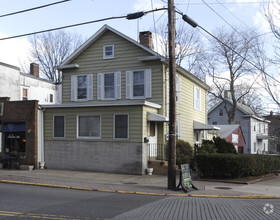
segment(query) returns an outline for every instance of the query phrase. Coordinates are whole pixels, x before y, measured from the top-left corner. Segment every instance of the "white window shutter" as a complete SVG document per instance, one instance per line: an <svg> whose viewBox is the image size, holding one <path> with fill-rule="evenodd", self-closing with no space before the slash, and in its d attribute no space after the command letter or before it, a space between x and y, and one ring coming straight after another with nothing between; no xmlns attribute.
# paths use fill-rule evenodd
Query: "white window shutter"
<svg viewBox="0 0 280 220"><path fill-rule="evenodd" d="M103 92L104 88L103 81L103 73L98 73L97 76L97 100L102 100L103 98Z"/></svg>
<svg viewBox="0 0 280 220"><path fill-rule="evenodd" d="M132 81L132 76L133 72L131 71L126 71L126 99L131 99L132 97L132 86L133 88Z"/></svg>
<svg viewBox="0 0 280 220"><path fill-rule="evenodd" d="M88 74L87 76L88 86L87 90L88 94L88 100L93 100L93 74Z"/></svg>
<svg viewBox="0 0 280 220"><path fill-rule="evenodd" d="M151 75L151 69L147 69L145 72L145 85L146 95L145 93L146 98L151 98L152 96L152 91L151 84L152 86Z"/></svg>
<svg viewBox="0 0 280 220"><path fill-rule="evenodd" d="M71 78L71 101L76 101L76 93L77 87L76 89L77 82L76 84L77 80L77 76L76 75L72 75Z"/></svg>
<svg viewBox="0 0 280 220"><path fill-rule="evenodd" d="M121 72L115 72L114 75L115 75L114 80L115 78L115 98L117 99L121 99Z"/></svg>

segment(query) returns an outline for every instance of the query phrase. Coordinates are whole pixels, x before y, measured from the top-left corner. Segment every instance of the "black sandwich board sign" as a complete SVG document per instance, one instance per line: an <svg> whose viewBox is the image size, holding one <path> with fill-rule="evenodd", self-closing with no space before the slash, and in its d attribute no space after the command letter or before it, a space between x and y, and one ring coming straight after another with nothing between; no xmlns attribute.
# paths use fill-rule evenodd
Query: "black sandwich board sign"
<svg viewBox="0 0 280 220"><path fill-rule="evenodd" d="M178 190L181 185L183 190L183 191L188 192L189 189L191 188L197 190L197 189L192 183L191 177L191 173L190 169L189 164L181 164L180 167L181 165L180 177L180 181L177 187Z"/></svg>

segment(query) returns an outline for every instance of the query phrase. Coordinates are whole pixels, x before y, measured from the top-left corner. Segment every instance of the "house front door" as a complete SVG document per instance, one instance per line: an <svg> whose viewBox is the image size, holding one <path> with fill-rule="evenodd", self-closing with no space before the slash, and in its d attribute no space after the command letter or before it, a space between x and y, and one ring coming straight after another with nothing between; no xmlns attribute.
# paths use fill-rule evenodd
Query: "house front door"
<svg viewBox="0 0 280 220"><path fill-rule="evenodd" d="M149 149L150 153L149 151L150 156L155 157L157 156L157 123L153 121L150 121L149 123L149 127L148 131L149 135L149 145L150 147Z"/></svg>

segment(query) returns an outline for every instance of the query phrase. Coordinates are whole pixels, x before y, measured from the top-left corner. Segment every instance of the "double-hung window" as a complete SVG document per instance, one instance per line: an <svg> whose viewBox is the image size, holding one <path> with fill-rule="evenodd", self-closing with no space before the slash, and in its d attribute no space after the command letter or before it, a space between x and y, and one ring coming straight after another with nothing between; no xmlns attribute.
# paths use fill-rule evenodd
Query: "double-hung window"
<svg viewBox="0 0 280 220"><path fill-rule="evenodd" d="M56 138L65 138L65 116L61 115L59 116L53 116L53 137Z"/></svg>
<svg viewBox="0 0 280 220"><path fill-rule="evenodd" d="M77 121L78 121L77 126L78 132L77 130L78 136L78 138L85 138L100 139L101 137L101 119L100 115L81 115L77 116Z"/></svg>
<svg viewBox="0 0 280 220"><path fill-rule="evenodd" d="M103 59L110 59L114 58L114 45L104 45L103 48Z"/></svg>
<svg viewBox="0 0 280 220"><path fill-rule="evenodd" d="M112 100L121 99L121 72L110 72L106 73L98 73L97 76L97 99L100 100Z"/></svg>
<svg viewBox="0 0 280 220"><path fill-rule="evenodd" d="M0 115L1 117L4 113L4 103L0 102Z"/></svg>
<svg viewBox="0 0 280 220"><path fill-rule="evenodd" d="M114 139L128 139L129 137L129 118L127 114L117 114L115 115L114 116Z"/></svg>
<svg viewBox="0 0 280 220"><path fill-rule="evenodd" d="M72 75L71 78L71 101L86 101L93 100L93 75L91 74L83 74L79 75Z"/></svg>
<svg viewBox="0 0 280 220"><path fill-rule="evenodd" d="M194 109L198 111L201 111L201 92L200 88L199 88L195 86L194 87Z"/></svg>
<svg viewBox="0 0 280 220"><path fill-rule="evenodd" d="M181 104L181 79L177 74L176 76L176 102L180 104Z"/></svg>
<svg viewBox="0 0 280 220"><path fill-rule="evenodd" d="M129 99L140 99L151 98L152 94L151 93L151 69L147 69L145 70L141 70L127 71L126 74L126 98Z"/></svg>

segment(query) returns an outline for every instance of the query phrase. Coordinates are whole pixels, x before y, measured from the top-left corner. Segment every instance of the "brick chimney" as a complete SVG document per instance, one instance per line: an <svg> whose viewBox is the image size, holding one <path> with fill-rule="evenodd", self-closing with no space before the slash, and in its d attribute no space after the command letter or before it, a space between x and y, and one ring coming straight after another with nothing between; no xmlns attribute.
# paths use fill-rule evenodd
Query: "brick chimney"
<svg viewBox="0 0 280 220"><path fill-rule="evenodd" d="M34 76L39 77L39 64L35 63L31 63L30 66L30 74Z"/></svg>
<svg viewBox="0 0 280 220"><path fill-rule="evenodd" d="M149 49L153 49L152 42L152 33L149 31L143 31L145 32L140 32L139 34L140 44L141 44L149 48Z"/></svg>

